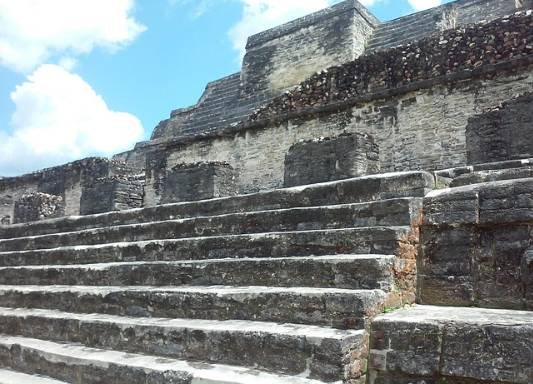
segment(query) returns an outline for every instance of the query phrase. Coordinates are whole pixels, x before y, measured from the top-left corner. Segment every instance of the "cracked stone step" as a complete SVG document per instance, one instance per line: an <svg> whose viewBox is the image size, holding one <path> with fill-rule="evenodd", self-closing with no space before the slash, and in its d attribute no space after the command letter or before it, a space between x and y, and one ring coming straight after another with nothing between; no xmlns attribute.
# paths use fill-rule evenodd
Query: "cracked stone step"
<svg viewBox="0 0 533 384"><path fill-rule="evenodd" d="M223 215L115 226L71 232L34 236L0 240L0 252L55 248L59 247L81 245L91 245L129 241L144 241L158 239L170 239L202 236L233 235L237 234L326 229L336 229L350 227L384 226L395 225L409 225L420 212L422 199L404 198L377 202L306 208L296 208L277 210L227 214Z"/></svg>
<svg viewBox="0 0 533 384"><path fill-rule="evenodd" d="M208 216L232 213L303 207L357 203L406 197L422 197L430 190L434 188L434 179L432 175L426 172L404 172L374 175L338 181L303 186L245 195L194 202L171 204L132 210L84 216L59 218L37 222L0 227L0 238L12 238L60 232L68 232L86 229L119 225L203 216Z"/></svg>
<svg viewBox="0 0 533 384"><path fill-rule="evenodd" d="M137 318L97 314L79 314L49 310L0 308L0 333L11 335L65 342L81 343L89 347L117 350L133 353L143 353L172 358L251 367L330 382L341 380L346 369L353 372L350 368L365 365L354 351L362 351L366 346L365 330L341 330L310 325L282 324L232 320L226 321L154 318Z"/></svg>
<svg viewBox="0 0 533 384"><path fill-rule="evenodd" d="M399 227L367 227L312 231L278 232L255 234L187 238L171 240L158 240L139 242L127 242L98 245L63 247L39 250L0 252L0 266L86 264L109 262L132 261L166 261L256 257L276 257L339 254L394 254L400 242L404 240L411 229L407 225Z"/></svg>
<svg viewBox="0 0 533 384"><path fill-rule="evenodd" d="M23 373L5 369L0 369L0 384L69 384L64 382L38 375L31 375Z"/></svg>
<svg viewBox="0 0 533 384"><path fill-rule="evenodd" d="M142 286L107 287L67 286L0 286L0 307L12 307L56 310L79 313L100 313L114 315L127 316L227 320L250 320L330 326L341 329L361 329L369 325L369 319L382 312L388 295L382 290L353 290L298 287L294 288L249 286L243 287L214 286L208 287L164 287Z"/></svg>
<svg viewBox="0 0 533 384"><path fill-rule="evenodd" d="M394 383L398 377L405 377L407 382L445 382L462 383L505 383L528 384L533 383L533 312L512 310L429 306L419 305L378 317L372 323L370 374L375 383Z"/></svg>
<svg viewBox="0 0 533 384"><path fill-rule="evenodd" d="M7 285L76 285L99 286L135 286L139 285L158 286L210 286L214 285L237 286L268 286L355 289L378 289L390 291L394 288L394 280L393 271L395 256L387 255L330 255L326 256L271 258L250 258L171 262L129 262L76 265L11 267L0 267L0 284Z"/></svg>
<svg viewBox="0 0 533 384"><path fill-rule="evenodd" d="M82 345L58 343L49 341L21 337L1 336L0 341L0 361L4 366L31 374L42 372L52 377L78 384L223 384L324 384L323 382L295 376L280 375L243 367L185 361L140 354L134 354L102 349L88 348ZM5 384L67 384L62 382L44 382L19 381Z"/></svg>

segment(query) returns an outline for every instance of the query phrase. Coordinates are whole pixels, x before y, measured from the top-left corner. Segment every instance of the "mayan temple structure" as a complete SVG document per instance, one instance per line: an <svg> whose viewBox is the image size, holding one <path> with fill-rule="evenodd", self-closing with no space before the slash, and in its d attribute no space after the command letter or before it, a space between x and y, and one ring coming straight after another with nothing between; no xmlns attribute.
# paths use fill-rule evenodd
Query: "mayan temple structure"
<svg viewBox="0 0 533 384"><path fill-rule="evenodd" d="M175 110L154 129L151 139L109 159L91 158L17 177L0 179L0 384L533 384L533 0L461 0L383 23L356 0L347 1L250 37L240 72L209 83L197 105Z"/></svg>

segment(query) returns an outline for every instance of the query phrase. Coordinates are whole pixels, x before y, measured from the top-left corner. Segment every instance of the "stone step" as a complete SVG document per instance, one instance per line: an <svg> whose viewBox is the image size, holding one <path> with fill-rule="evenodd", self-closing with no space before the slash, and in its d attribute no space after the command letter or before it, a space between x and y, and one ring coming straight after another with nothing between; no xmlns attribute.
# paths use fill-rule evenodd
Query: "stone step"
<svg viewBox="0 0 533 384"><path fill-rule="evenodd" d="M247 320L315 325L323 325L341 329L362 329L366 327L369 319L382 312L388 296L383 290L355 290L299 287L295 288L247 286L243 287L213 286L207 287L165 287L143 286L108 287L68 286L0 286L0 306L56 310L79 313L99 313L122 316L181 318L213 320Z"/></svg>
<svg viewBox="0 0 533 384"><path fill-rule="evenodd" d="M350 228L354 227L411 225L412 221L421 211L421 198L403 198L376 202L305 208L296 208L245 213L237 213L214 216L123 225L79 231L0 240L0 252L54 248L78 245L91 245L129 241L144 241L158 239L170 239L203 236L231 235L251 233L267 233L265 232Z"/></svg>
<svg viewBox="0 0 533 384"><path fill-rule="evenodd" d="M304 207L358 203L406 197L422 197L430 190L434 188L434 179L431 174L424 172L405 172L375 175L331 182L238 196L193 202L172 204L140 209L76 217L68 217L23 224L7 226L0 226L0 238L12 238L62 232L71 232L85 229L177 219L202 216L210 216L230 213L245 212Z"/></svg>
<svg viewBox="0 0 533 384"><path fill-rule="evenodd" d="M406 29L400 32L391 32L378 36L374 36L370 41L366 49L375 50L384 49L388 47L392 47L402 45L409 43L416 42L423 39L428 37L436 31L430 27L423 28L412 28Z"/></svg>
<svg viewBox="0 0 533 384"><path fill-rule="evenodd" d="M0 384L69 384L64 382L38 375L30 375L5 369L0 369Z"/></svg>
<svg viewBox="0 0 533 384"><path fill-rule="evenodd" d="M116 350L133 353L142 353L172 358L223 364L237 365L321 380L327 382L334 382L343 378L345 369L364 365L353 351L363 350L366 340L364 330L342 330L308 325L284 324L232 320L226 321L155 318L136 318L97 314L77 314L52 310L0 308L0 333L9 335L73 343L81 343L88 347Z"/></svg>
<svg viewBox="0 0 533 384"><path fill-rule="evenodd" d="M0 267L0 284L7 285L75 285L98 286L210 286L214 285L237 286L311 287L318 288L359 289L379 289L390 292L394 287L394 279L393 272L395 256L381 255L336 255L332 256L321 256L274 258L251 258L172 262L130 262L81 265L10 267Z"/></svg>
<svg viewBox="0 0 533 384"><path fill-rule="evenodd" d="M96 245L63 247L39 250L0 252L0 266L35 265L91 264L95 263L129 261L162 261L195 260L223 258L301 256L312 255L322 255L343 253L360 254L394 254L399 244L410 230L410 227L368 227L310 231L280 232L224 236L200 237L169 240L158 240L139 242L127 242Z"/></svg>
<svg viewBox="0 0 533 384"><path fill-rule="evenodd" d="M134 354L102 349L88 348L82 345L58 343L43 340L10 336L0 336L0 361L2 365L31 374L41 373L76 384L224 384L323 384L323 382L295 376L279 375L242 367L204 363L190 362L141 354ZM66 384L58 382L48 382L17 381L9 384Z"/></svg>
<svg viewBox="0 0 533 384"><path fill-rule="evenodd" d="M525 166L517 168L499 169L490 170L476 171L456 177L451 182L450 187L458 187L475 184L497 181L509 180L527 178L533 178L533 166Z"/></svg>
<svg viewBox="0 0 533 384"><path fill-rule="evenodd" d="M372 325L370 368L370 376L375 378L375 383L396 383L397 378L403 378L402 383L412 382L489 383L505 383L528 384L533 383L533 312L507 310L452 307L416 306L376 318Z"/></svg>

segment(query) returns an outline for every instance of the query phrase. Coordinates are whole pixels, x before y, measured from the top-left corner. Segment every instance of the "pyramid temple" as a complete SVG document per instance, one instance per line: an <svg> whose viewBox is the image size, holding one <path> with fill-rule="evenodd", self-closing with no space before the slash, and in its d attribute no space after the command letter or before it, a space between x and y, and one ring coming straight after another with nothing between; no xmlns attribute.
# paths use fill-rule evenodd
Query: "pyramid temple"
<svg viewBox="0 0 533 384"><path fill-rule="evenodd" d="M111 158L89 158L20 176L0 179L0 384L533 384L533 0L460 0L383 23L356 0L348 0L248 38L241 71L208 84L196 105L175 110L152 131L151 139Z"/></svg>

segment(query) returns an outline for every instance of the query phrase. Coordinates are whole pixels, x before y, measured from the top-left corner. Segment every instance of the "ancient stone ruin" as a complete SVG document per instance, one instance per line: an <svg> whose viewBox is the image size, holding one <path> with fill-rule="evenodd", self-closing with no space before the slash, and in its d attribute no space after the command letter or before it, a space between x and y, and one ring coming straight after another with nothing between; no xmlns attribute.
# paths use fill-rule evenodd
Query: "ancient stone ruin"
<svg viewBox="0 0 533 384"><path fill-rule="evenodd" d="M248 384L494 384L533 384L533 39L533 0L461 0L383 23L355 0L349 0L249 38L241 72L210 83L196 106L174 111L154 129L152 139L110 159L92 158L18 177L0 179L0 382L43 384L188 384L199 383Z"/></svg>

